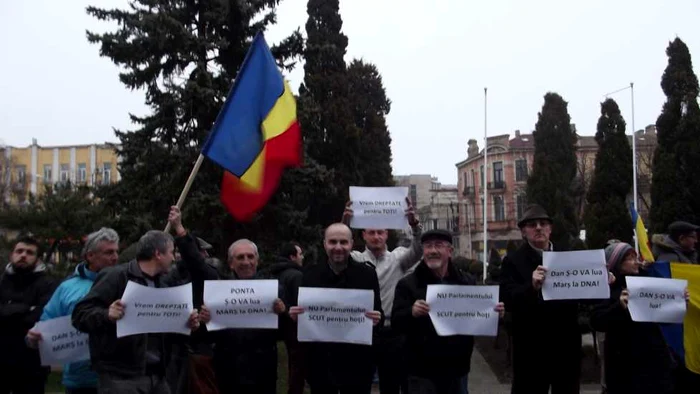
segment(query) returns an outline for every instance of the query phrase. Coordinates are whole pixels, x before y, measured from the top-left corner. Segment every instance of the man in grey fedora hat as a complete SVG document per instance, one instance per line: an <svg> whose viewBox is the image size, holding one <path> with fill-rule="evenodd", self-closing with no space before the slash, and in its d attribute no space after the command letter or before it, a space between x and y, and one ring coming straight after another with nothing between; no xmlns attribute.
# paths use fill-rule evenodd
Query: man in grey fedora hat
<svg viewBox="0 0 700 394"><path fill-rule="evenodd" d="M581 336L578 321L578 301L544 301L540 293L545 278L546 270L542 265L542 256L544 251L557 251L557 247L550 240L552 229L552 220L542 206L532 205L527 208L518 224L525 242L521 247L507 255L503 261L500 287L501 299L512 316L513 356L513 371L512 394L547 394L551 386L552 394L577 394L580 390Z"/></svg>

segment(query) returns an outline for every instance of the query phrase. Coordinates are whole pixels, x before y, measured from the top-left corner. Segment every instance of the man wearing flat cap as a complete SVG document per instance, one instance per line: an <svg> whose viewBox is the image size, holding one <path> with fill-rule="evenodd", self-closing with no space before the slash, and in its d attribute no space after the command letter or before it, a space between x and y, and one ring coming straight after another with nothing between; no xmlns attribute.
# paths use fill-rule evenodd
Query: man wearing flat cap
<svg viewBox="0 0 700 394"><path fill-rule="evenodd" d="M459 270L451 261L453 251L451 234L443 230L431 230L421 235L423 256L414 271L399 281L395 291L391 322L392 327L406 336L406 362L408 377L408 393L433 394L468 394L467 383L473 345L473 337L464 335L446 336L438 336L429 316L430 307L425 300L428 285L435 284L464 285L476 285L475 279L468 274ZM503 303L499 303L495 309L501 315L504 310Z"/></svg>
<svg viewBox="0 0 700 394"><path fill-rule="evenodd" d="M552 228L552 220L540 205L532 205L527 208L518 224L525 242L520 248L505 257L502 264L502 276L500 286L500 295L512 317L513 355L513 371L512 394L547 394L551 386L552 394L579 394L580 384L581 337L578 321L578 303L574 301L543 301L541 290L545 277L546 270L542 265L542 252L557 250L550 240Z"/></svg>
<svg viewBox="0 0 700 394"><path fill-rule="evenodd" d="M656 261L675 262L694 264L698 264L698 253L696 249L698 226L692 224L684 221L677 221L670 224L668 228L668 234L663 236L659 241L654 242L653 251Z"/></svg>

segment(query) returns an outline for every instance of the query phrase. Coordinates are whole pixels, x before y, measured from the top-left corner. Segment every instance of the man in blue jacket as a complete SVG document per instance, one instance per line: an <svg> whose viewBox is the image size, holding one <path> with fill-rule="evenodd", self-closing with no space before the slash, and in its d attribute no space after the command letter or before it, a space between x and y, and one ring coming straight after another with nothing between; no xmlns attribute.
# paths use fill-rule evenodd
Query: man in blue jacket
<svg viewBox="0 0 700 394"><path fill-rule="evenodd" d="M40 319L42 321L71 315L75 306L89 291L97 275L102 269L116 265L118 261L118 250L119 238L117 232L107 227L101 229L89 235L83 250L84 261L77 266L74 273L61 283L44 309ZM63 372L63 384L68 394L88 394L97 393L97 374L92 370L90 361L84 361L65 365ZM41 334L31 329L27 335L27 341L30 346L36 347L41 339Z"/></svg>

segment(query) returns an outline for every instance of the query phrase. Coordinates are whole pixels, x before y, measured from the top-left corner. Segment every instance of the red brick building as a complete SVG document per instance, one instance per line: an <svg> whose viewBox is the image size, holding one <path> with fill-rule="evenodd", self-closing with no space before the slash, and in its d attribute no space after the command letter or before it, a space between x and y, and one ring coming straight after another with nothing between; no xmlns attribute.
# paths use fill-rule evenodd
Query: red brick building
<svg viewBox="0 0 700 394"><path fill-rule="evenodd" d="M509 240L521 240L521 234L517 224L527 205L526 188L528 177L531 171L534 157L534 142L532 134L522 134L517 129L513 139L507 134L488 137L488 169L484 171L483 150L479 150L476 140L469 140L466 159L456 164L458 175L458 206L459 220L458 233L461 256L483 259L483 188L486 184L488 201L487 217L488 246L504 251ZM642 219L646 218L650 202L649 196L651 173L651 158L656 142L655 127L649 126L646 130L637 132L638 182L639 206ZM580 136L577 143L578 171L577 180L581 186L581 192L576 203L581 218L585 208L585 194L593 174L595 157L598 146L593 136Z"/></svg>

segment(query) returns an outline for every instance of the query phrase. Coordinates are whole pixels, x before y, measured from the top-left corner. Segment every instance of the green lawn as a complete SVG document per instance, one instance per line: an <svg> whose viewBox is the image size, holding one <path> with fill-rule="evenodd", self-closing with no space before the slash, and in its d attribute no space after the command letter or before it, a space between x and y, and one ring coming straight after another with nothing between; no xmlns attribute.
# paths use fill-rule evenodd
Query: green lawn
<svg viewBox="0 0 700 394"><path fill-rule="evenodd" d="M277 393L282 394L287 392L287 356L286 349L283 342L279 342L278 347L278 370ZM64 389L61 383L61 372L54 372L50 373L46 387L46 393L54 393L63 392ZM305 393L309 394L309 390L307 385Z"/></svg>

